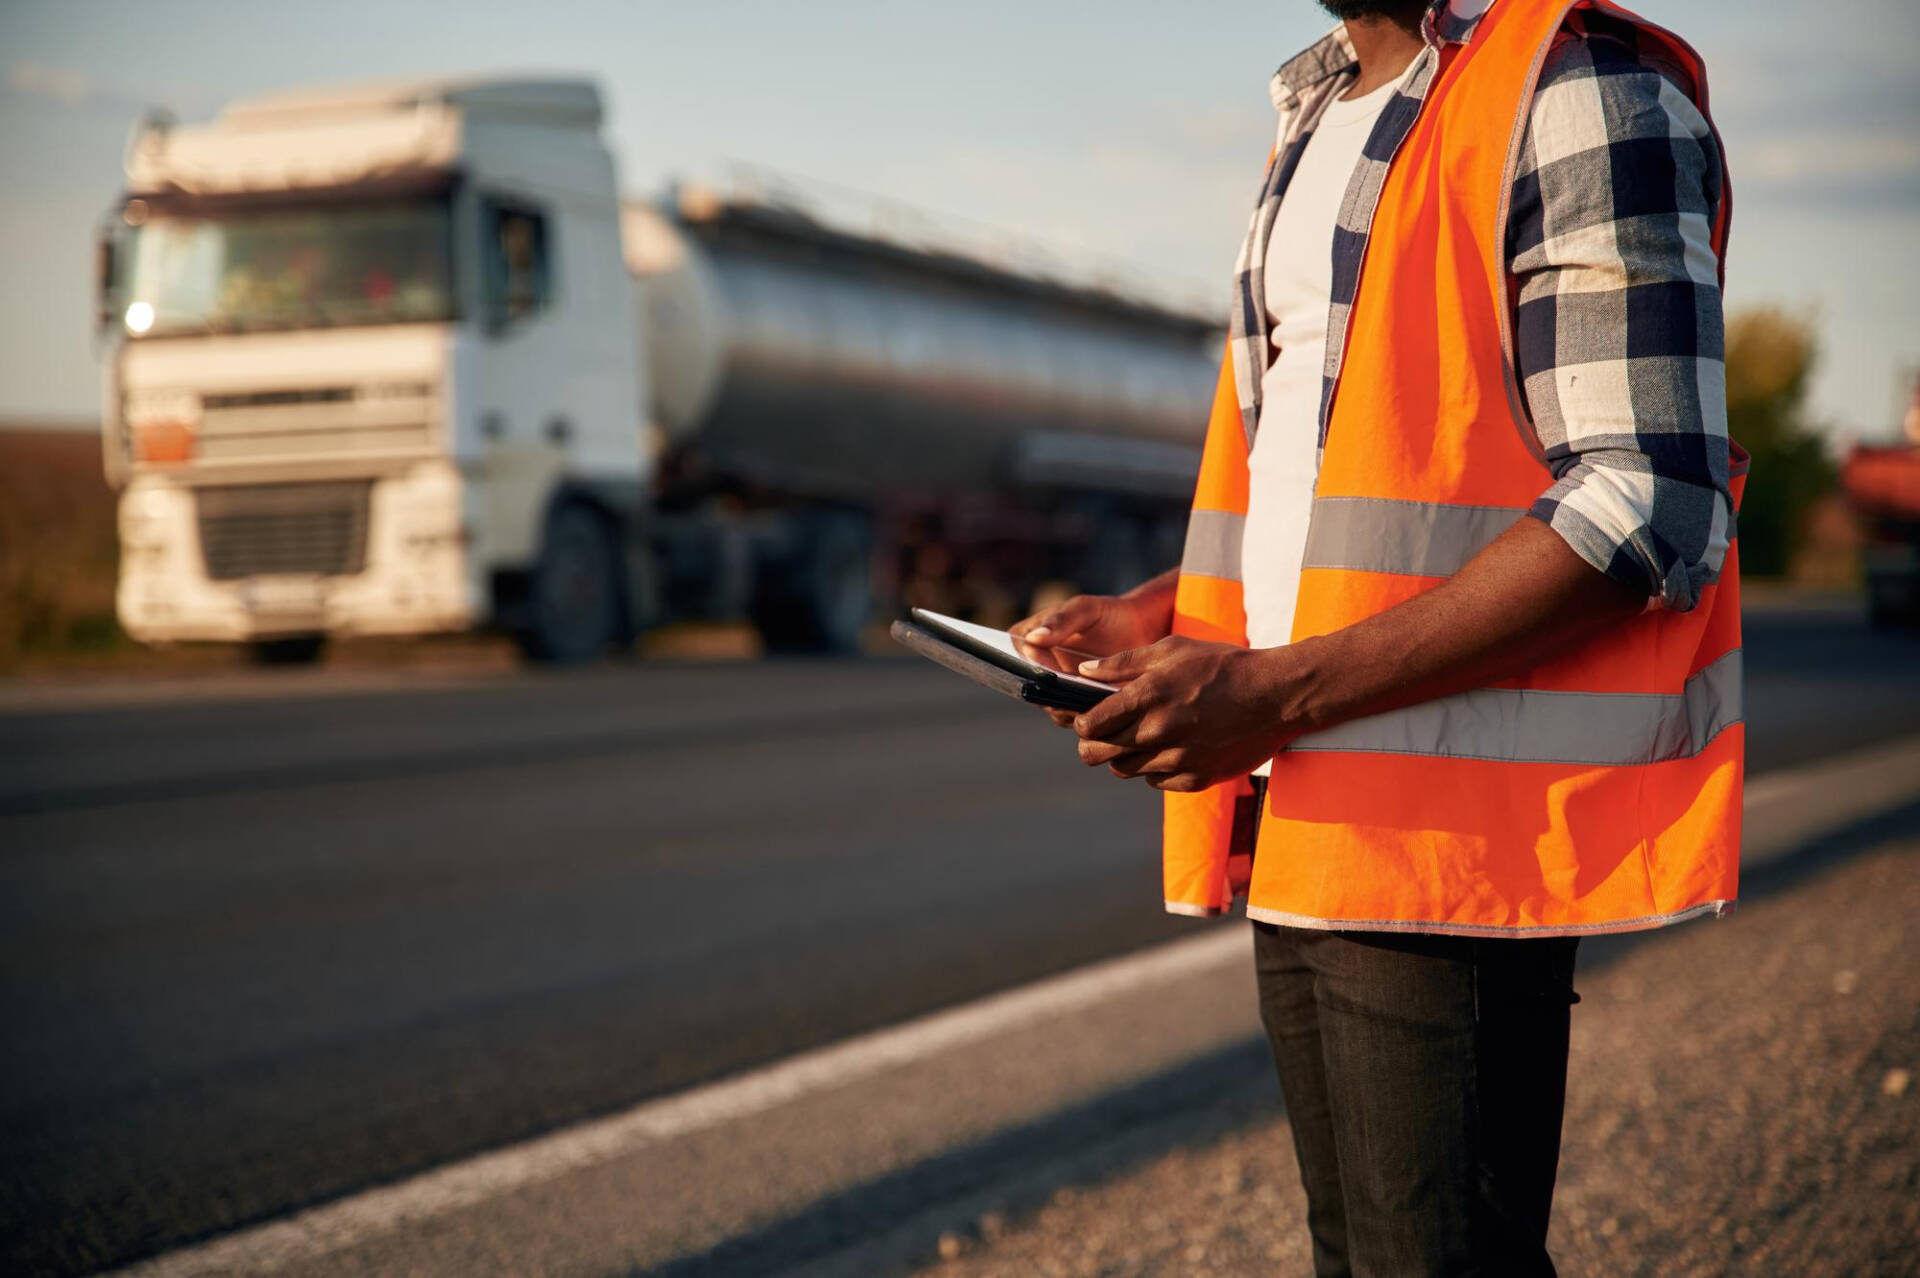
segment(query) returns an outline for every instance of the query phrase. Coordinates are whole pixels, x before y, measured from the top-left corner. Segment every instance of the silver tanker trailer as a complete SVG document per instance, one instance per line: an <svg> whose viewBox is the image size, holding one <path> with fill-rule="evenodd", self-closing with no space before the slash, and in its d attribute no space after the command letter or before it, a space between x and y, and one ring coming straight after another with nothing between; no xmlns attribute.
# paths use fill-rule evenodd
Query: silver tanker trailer
<svg viewBox="0 0 1920 1278"><path fill-rule="evenodd" d="M1017 613L1044 582L1115 588L1175 561L1219 345L1212 321L1137 298L993 264L986 256L831 225L790 201L687 187L656 203L621 203L591 83L499 79L311 90L235 104L203 126L147 120L129 143L128 188L101 237L100 315L107 342L105 466L121 490L120 618L137 639L246 641L268 657L308 657L328 634L415 634L501 625L538 658L578 661L670 620L751 618L778 649L850 649L880 602L929 601L990 616Z"/></svg>

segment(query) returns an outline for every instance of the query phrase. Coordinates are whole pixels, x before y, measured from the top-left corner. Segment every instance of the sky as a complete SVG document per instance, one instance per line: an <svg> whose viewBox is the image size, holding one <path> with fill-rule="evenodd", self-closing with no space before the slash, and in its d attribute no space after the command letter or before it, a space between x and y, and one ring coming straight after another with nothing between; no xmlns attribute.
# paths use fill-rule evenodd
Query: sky
<svg viewBox="0 0 1920 1278"><path fill-rule="evenodd" d="M608 130L628 193L650 195L678 176L713 176L739 163L843 187L1033 239L1075 258L1119 262L1165 289L1225 307L1226 283L1274 124L1265 86L1273 68L1331 25L1312 0L946 0L664 3L339 0L303 5L215 0L0 0L0 418L85 418L97 412L99 373L91 320L91 246L97 222L119 192L126 130L142 107L164 104L185 121L209 117L227 100L299 84L490 71L583 74L598 80L610 106ZM1891 434L1920 361L1920 55L1920 5L1910 0L1642 0L1639 11L1686 36L1705 56L1736 193L1727 305L1779 305L1812 316L1823 344L1812 397L1817 418L1836 439Z"/></svg>

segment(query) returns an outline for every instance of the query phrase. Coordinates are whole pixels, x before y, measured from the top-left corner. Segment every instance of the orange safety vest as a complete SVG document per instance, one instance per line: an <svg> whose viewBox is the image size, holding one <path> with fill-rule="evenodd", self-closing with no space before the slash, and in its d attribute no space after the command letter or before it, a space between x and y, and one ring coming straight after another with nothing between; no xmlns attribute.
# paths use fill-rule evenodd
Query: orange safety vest
<svg viewBox="0 0 1920 1278"><path fill-rule="evenodd" d="M1736 894L1744 759L1737 558L1730 547L1719 579L1686 614L1656 608L1517 679L1302 735L1275 759L1256 848L1251 845L1247 778L1165 798L1165 898L1170 912L1218 915L1244 890L1250 918L1290 926L1507 936L1572 935L1648 928L1730 908ZM1572 2L1497 0L1464 46L1446 48L1420 113L1390 166L1373 220L1323 448L1293 629L1294 641L1349 626L1436 586L1520 517L1553 481L1519 399L1512 353L1505 203L1540 65ZM1174 633L1246 645L1238 536L1248 502L1248 451L1229 354L1215 397L1176 598ZM1582 0L1628 20L1694 80L1696 103L1706 111L1704 67L1685 43L1603 0ZM1744 453L1729 444L1734 504L1744 485ZM1713 248L1724 253L1727 200L1723 195Z"/></svg>

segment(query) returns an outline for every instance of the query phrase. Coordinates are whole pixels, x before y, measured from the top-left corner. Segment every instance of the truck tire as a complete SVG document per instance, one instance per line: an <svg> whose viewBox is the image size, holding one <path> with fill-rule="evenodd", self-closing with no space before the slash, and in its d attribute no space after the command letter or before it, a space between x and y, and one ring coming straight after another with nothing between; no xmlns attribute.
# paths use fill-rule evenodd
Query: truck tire
<svg viewBox="0 0 1920 1278"><path fill-rule="evenodd" d="M544 664L576 664L603 656L623 631L619 561L607 522L588 506L573 501L558 507L549 517L541 553L528 581L527 622L516 636L525 656Z"/></svg>
<svg viewBox="0 0 1920 1278"><path fill-rule="evenodd" d="M306 634L251 640L247 646L249 660L254 664L264 666L294 666L315 664L323 653L325 645L325 636L321 634Z"/></svg>
<svg viewBox="0 0 1920 1278"><path fill-rule="evenodd" d="M755 595L754 620L769 651L787 653L853 653L859 651L862 634L873 612L871 532L867 518L851 511L809 515L795 553L760 567Z"/></svg>
<svg viewBox="0 0 1920 1278"><path fill-rule="evenodd" d="M1867 615L1869 627L1876 630L1895 631L1920 628L1920 586L1894 578L1878 578L1869 576L1867 583Z"/></svg>

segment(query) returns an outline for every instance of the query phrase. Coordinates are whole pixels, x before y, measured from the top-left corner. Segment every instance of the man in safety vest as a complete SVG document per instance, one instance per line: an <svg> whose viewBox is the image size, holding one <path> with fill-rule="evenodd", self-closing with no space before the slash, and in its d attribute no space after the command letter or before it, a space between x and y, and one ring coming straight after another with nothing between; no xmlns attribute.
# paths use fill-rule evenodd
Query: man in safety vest
<svg viewBox="0 0 1920 1278"><path fill-rule="evenodd" d="M1098 654L1079 669L1123 689L1069 724L1083 760L1165 790L1165 896L1169 911L1214 916L1244 893L1254 926L1260 997L1306 1189L1317 1274L1552 1274L1544 1243L1558 1155L1576 938L1726 912L1736 896L1744 745L1734 518L1746 460L1725 429L1721 282L1730 197L1700 58L1683 41L1602 0L1322 0L1344 22L1274 76L1279 135L1238 265L1230 333L1181 567L1118 598L1077 597L1014 628L1028 645Z"/></svg>

